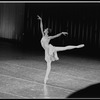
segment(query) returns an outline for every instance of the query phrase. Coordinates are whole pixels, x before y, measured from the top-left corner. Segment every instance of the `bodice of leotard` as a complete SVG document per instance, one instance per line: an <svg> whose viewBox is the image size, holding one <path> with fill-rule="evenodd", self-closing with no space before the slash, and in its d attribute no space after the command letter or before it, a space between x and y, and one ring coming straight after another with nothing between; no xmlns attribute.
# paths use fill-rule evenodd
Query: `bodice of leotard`
<svg viewBox="0 0 100 100"><path fill-rule="evenodd" d="M48 61L55 61L55 57L53 55L53 50L54 50L52 45L50 43L49 45L50 39L49 38L44 36L43 38L42 36L41 43L41 44L45 51L45 60Z"/></svg>
<svg viewBox="0 0 100 100"><path fill-rule="evenodd" d="M43 38L42 36L41 43L41 44L43 48L47 48L49 44L50 40L49 38L44 36Z"/></svg>

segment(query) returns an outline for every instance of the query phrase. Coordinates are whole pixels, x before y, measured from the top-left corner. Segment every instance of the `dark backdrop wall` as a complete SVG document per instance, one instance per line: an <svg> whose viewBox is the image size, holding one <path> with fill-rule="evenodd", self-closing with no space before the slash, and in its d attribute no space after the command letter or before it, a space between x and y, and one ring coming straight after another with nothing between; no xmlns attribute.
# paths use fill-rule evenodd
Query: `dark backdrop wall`
<svg viewBox="0 0 100 100"><path fill-rule="evenodd" d="M77 45L78 44L83 43L87 46L85 47L100 48L100 13L100 6L99 2L98 4L91 3L90 5L89 3L85 4L81 3L82 4L76 3L72 4L64 3L57 3L51 4L53 3L42 4L44 3L38 4L34 3L34 4L31 3L30 5L29 3L25 5L25 38L26 36L25 41L32 43L35 45L37 42L37 46L39 45L41 48L40 44L41 34L39 25L39 21L37 19L37 15L40 15L43 19L44 28L49 27L52 29L52 33L50 33L50 35L54 35L62 31L68 31L69 35L65 37L63 36L60 37L56 39L51 41L54 45L65 46L63 45L73 44ZM28 39L29 37L29 41Z"/></svg>
<svg viewBox="0 0 100 100"><path fill-rule="evenodd" d="M0 3L0 37L10 39L16 39L20 38L21 33L22 35L23 30L24 16L24 5L26 4L23 4L19 3L21 4L17 3Z"/></svg>

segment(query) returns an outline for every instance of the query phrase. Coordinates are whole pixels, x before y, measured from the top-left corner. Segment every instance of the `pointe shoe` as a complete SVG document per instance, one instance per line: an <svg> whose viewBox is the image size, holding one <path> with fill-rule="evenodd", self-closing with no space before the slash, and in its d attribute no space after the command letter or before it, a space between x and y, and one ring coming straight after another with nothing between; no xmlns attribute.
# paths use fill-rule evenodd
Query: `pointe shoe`
<svg viewBox="0 0 100 100"><path fill-rule="evenodd" d="M46 82L48 81L44 80L44 84L46 84Z"/></svg>
<svg viewBox="0 0 100 100"><path fill-rule="evenodd" d="M80 44L82 45L78 45L77 48L81 48L84 47L84 44Z"/></svg>
<svg viewBox="0 0 100 100"><path fill-rule="evenodd" d="M49 78L45 78L44 80L44 84L46 84L48 79Z"/></svg>

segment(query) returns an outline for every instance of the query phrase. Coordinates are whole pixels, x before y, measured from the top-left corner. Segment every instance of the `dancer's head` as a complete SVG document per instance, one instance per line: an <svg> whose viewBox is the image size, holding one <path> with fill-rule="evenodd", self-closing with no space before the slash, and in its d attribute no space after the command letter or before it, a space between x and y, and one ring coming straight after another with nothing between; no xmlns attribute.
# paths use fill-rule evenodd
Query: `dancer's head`
<svg viewBox="0 0 100 100"><path fill-rule="evenodd" d="M51 32L51 29L50 28L46 28L44 31L45 35L49 35L47 34Z"/></svg>

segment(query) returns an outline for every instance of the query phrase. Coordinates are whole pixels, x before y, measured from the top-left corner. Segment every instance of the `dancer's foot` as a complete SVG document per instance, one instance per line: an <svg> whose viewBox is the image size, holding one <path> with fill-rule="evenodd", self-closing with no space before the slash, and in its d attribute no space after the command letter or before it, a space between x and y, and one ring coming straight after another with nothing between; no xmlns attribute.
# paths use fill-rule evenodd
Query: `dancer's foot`
<svg viewBox="0 0 100 100"><path fill-rule="evenodd" d="M81 48L84 47L84 44L80 44L82 45L78 45L77 48Z"/></svg>
<svg viewBox="0 0 100 100"><path fill-rule="evenodd" d="M48 77L44 79L44 84L46 84L47 83Z"/></svg>

